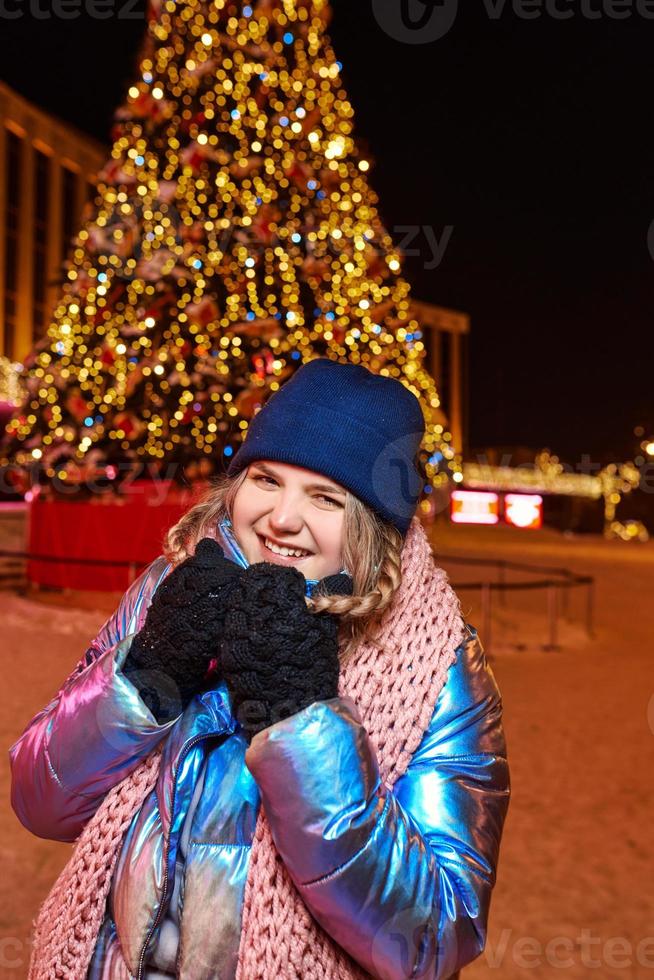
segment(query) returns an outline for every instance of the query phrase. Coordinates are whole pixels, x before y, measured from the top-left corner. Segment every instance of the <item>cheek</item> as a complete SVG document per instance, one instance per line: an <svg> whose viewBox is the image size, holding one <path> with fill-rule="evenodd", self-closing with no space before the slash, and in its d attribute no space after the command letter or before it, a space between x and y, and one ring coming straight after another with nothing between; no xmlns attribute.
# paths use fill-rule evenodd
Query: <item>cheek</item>
<svg viewBox="0 0 654 980"><path fill-rule="evenodd" d="M232 512L232 519L235 529L238 525L241 529L245 529L256 520L258 515L255 496L245 484L239 491L233 503Z"/></svg>
<svg viewBox="0 0 654 980"><path fill-rule="evenodd" d="M340 515L333 515L329 521L324 521L321 527L314 535L322 555L334 562L339 560L342 550L342 546L344 530L344 518Z"/></svg>
<svg viewBox="0 0 654 980"><path fill-rule="evenodd" d="M251 495L245 492L240 492L235 499L232 508L232 530L249 563L261 560L258 549L258 539L252 527L261 518L261 506L257 506Z"/></svg>

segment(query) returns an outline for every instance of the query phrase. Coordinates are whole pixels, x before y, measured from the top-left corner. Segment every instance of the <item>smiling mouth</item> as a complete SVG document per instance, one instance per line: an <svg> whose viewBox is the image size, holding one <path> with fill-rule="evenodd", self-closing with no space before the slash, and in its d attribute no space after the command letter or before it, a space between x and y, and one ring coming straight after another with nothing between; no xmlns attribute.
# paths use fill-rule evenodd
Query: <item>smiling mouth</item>
<svg viewBox="0 0 654 980"><path fill-rule="evenodd" d="M265 555L266 560L280 562L286 564L296 564L313 556L311 552L301 555L285 555L271 549L266 543L267 537L257 534L263 554ZM288 549L291 550L302 550L300 549Z"/></svg>

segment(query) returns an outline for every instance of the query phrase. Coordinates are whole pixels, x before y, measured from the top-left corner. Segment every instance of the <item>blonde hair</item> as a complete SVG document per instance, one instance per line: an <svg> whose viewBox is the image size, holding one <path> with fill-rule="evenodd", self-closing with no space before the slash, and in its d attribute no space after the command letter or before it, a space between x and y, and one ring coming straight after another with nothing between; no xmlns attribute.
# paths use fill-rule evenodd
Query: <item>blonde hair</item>
<svg viewBox="0 0 654 980"><path fill-rule="evenodd" d="M346 492L344 511L344 537L342 560L353 581L353 594L349 596L319 596L307 600L308 607L315 613L326 611L339 616L339 642L341 664L346 662L361 642L369 642L379 647L377 636L382 613L387 609L402 581L401 568L402 535L397 529L380 518L354 494ZM247 474L247 467L235 476L220 476L214 479L199 501L168 531L164 545L164 553L170 562L178 564L194 553L197 542L204 537L218 538L218 523L227 516L231 519L234 499Z"/></svg>

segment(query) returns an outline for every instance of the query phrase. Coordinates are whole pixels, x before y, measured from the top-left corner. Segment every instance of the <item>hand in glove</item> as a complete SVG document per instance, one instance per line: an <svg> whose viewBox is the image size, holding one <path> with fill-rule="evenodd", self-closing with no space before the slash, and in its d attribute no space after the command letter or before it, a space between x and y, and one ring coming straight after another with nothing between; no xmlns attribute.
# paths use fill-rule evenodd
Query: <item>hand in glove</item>
<svg viewBox="0 0 654 980"><path fill-rule="evenodd" d="M122 671L139 690L140 695L160 723L165 723L180 714L195 694L202 688L211 660L217 657L229 596L243 571L239 566L225 558L221 547L214 539L204 538L197 544L195 553L177 566L156 589L142 629L134 638Z"/></svg>
<svg viewBox="0 0 654 980"><path fill-rule="evenodd" d="M338 618L331 613L311 613L305 602L305 579L298 569L260 561L246 568L230 595L220 651L220 670L230 693L233 711L249 740L258 732L318 700L325 700L337 696L339 672L338 649ZM340 573L322 579L315 591L324 594L352 594L352 579Z"/></svg>

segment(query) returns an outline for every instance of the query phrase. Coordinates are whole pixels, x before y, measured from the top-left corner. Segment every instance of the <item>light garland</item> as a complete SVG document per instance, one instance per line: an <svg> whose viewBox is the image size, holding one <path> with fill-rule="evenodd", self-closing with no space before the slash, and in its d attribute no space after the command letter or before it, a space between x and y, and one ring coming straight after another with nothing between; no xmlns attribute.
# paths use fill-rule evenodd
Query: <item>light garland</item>
<svg viewBox="0 0 654 980"><path fill-rule="evenodd" d="M477 463L465 463L463 467L463 481L466 487L472 489L487 489L499 492L537 492L596 499L602 498L603 492L602 478L598 475L567 473L557 457L541 453L533 466L525 467L494 466Z"/></svg>
<svg viewBox="0 0 654 980"><path fill-rule="evenodd" d="M616 510L623 497L640 486L641 474L634 462L612 463L605 466L595 475L566 472L565 466L558 457L543 449L536 457L533 466L508 467L476 463L465 463L462 472L463 481L468 489L481 489L504 492L544 493L578 497L604 501L604 534L606 538L620 537L625 540L647 540L643 535L644 527L635 521L627 527L616 520Z"/></svg>
<svg viewBox="0 0 654 980"><path fill-rule="evenodd" d="M18 405L24 397L24 392L20 383L20 373L22 370L22 365L18 363L14 363L4 356L0 356L0 403L14 404Z"/></svg>

